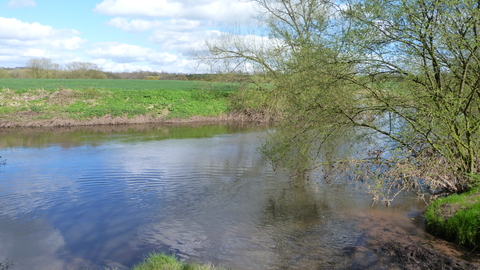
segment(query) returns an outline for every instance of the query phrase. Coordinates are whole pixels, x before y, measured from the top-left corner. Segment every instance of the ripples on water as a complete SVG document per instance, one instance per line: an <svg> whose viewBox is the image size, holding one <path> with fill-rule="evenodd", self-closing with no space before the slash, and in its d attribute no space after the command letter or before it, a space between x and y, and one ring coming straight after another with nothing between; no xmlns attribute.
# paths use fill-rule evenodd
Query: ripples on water
<svg viewBox="0 0 480 270"><path fill-rule="evenodd" d="M14 269L69 269L114 267L125 269L137 263L151 251L175 253L184 259L219 264L236 269L292 269L329 268L339 264L341 249L359 241L360 231L355 229L355 214L370 208L370 197L343 186L324 186L313 181L303 184L292 183L284 174L274 172L269 164L256 150L265 132L213 127L198 130L162 127L143 130L128 130L113 132L91 132L84 130L56 135L30 132L19 135L4 135L1 142L0 155L7 159L7 165L0 168L0 262L7 257L16 264ZM408 204L400 213L414 209L416 204Z"/></svg>

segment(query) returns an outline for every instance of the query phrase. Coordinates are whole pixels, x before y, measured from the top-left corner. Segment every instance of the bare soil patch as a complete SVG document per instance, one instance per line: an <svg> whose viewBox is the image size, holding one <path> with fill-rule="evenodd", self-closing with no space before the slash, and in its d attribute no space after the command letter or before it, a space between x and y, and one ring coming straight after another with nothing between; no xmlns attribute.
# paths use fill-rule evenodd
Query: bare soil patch
<svg viewBox="0 0 480 270"><path fill-rule="evenodd" d="M64 89L56 91L49 96L49 103L63 106L66 105L75 103L78 99L78 92L71 89Z"/></svg>
<svg viewBox="0 0 480 270"><path fill-rule="evenodd" d="M417 269L453 269L457 270L464 269L480 269L480 253L475 250L470 250L453 244L426 233L420 221L421 217L413 219L396 215L372 211L372 213L368 214L361 218L359 226L366 238L357 246L348 247L344 249L344 255L350 262L348 269L406 269L410 270Z"/></svg>

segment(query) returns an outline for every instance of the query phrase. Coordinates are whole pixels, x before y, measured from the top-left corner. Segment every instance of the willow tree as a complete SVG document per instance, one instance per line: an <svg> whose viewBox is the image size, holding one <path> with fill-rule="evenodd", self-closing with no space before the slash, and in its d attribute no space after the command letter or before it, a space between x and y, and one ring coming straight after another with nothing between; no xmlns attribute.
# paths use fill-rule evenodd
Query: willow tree
<svg viewBox="0 0 480 270"><path fill-rule="evenodd" d="M364 78L351 81L359 86L366 92L362 96L363 104L370 104L364 108L349 108L341 112L355 125L365 127L386 136L395 142L402 158L390 164L397 177L401 177L414 187L426 183L435 192L461 192L476 184L474 175L478 174L480 167L479 153L480 149L480 31L480 1L412 0L388 1L382 0L350 2L343 15L353 23L348 37L353 51L357 52L358 71ZM391 129L392 125L379 125L374 122L358 121L364 113L379 115L386 112L389 116L388 120L402 123L402 127ZM385 75L396 78L401 89L388 88L381 82ZM366 76L371 80L364 80Z"/></svg>
<svg viewBox="0 0 480 270"><path fill-rule="evenodd" d="M342 2L309 0L255 0L261 12L259 19L266 35L273 44L261 48L245 46L239 37L208 42L211 59L252 65L262 68L271 78L275 86L271 93L278 101L274 104L283 117L282 123L263 150L275 163L303 173L323 163L339 171L350 170L349 175L366 182L376 191L386 190L394 193L407 189L434 194L461 192L473 185L480 168L480 53L480 7L478 1L442 0L356 0ZM346 156L347 151L334 140L351 133L348 138L374 138L377 143L362 154Z"/></svg>

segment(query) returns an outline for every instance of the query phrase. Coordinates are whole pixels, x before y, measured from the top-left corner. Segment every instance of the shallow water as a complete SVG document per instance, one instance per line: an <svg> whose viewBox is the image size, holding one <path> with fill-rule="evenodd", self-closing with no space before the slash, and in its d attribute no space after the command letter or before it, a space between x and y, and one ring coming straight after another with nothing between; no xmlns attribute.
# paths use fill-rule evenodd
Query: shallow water
<svg viewBox="0 0 480 270"><path fill-rule="evenodd" d="M400 198L388 209L381 206L371 207L371 196L348 185L328 185L312 180L303 184L290 181L287 175L274 171L266 159L256 151L266 133L260 128L211 125L194 127L152 126L128 126L38 130L20 129L0 132L0 156L7 160L7 164L0 167L0 262L7 258L15 264L13 269L102 269L106 267L129 269L151 251L173 253L188 261L210 262L234 269L327 269L345 267L342 253L345 248L363 243L366 236L358 225L364 216L374 211L388 214L405 222L417 215L424 205L414 197L406 195Z"/></svg>

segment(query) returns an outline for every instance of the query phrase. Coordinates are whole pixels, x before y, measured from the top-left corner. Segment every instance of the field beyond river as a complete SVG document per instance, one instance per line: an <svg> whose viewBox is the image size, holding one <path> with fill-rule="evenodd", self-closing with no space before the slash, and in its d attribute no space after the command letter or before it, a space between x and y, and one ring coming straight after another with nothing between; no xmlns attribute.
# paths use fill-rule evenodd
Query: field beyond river
<svg viewBox="0 0 480 270"><path fill-rule="evenodd" d="M248 121L245 116L233 112L229 109L228 102L230 95L235 94L240 84L230 83L188 81L138 80L46 79L0 79L0 127L41 127L111 124L129 124L188 121L192 122L205 121Z"/></svg>

